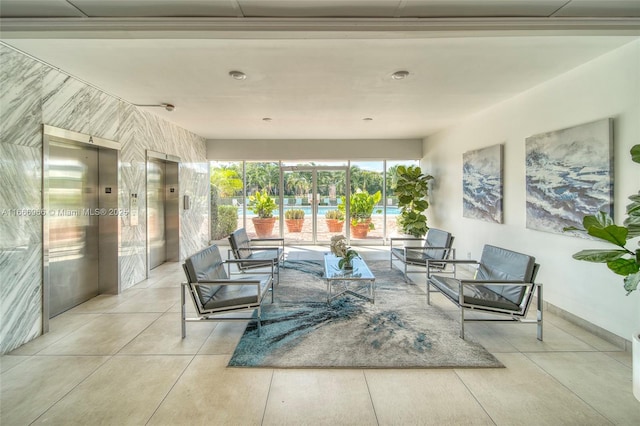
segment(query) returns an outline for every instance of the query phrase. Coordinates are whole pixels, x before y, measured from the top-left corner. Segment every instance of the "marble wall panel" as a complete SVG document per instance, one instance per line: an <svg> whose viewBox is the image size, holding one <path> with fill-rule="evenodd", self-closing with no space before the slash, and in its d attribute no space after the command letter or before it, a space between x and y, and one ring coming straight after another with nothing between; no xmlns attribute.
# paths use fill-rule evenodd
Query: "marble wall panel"
<svg viewBox="0 0 640 426"><path fill-rule="evenodd" d="M42 217L40 187L41 189L41 148L0 143L0 181L4 183L0 188L0 353L5 353L38 336L41 332L42 316L41 293L42 281Z"/></svg>
<svg viewBox="0 0 640 426"><path fill-rule="evenodd" d="M115 140L120 126L120 106L123 102L103 92L98 92L98 97L97 102L90 102L88 106L89 108L89 134L110 140Z"/></svg>
<svg viewBox="0 0 640 426"><path fill-rule="evenodd" d="M41 198L42 160L40 149L24 146L9 144L0 144L0 195L0 248L6 248L10 249L17 246L33 245L41 242L42 227L41 208L42 202Z"/></svg>
<svg viewBox="0 0 640 426"><path fill-rule="evenodd" d="M120 100L54 69L47 69L44 73L43 79L42 104L43 111L41 120L46 124L111 140L116 140L120 123Z"/></svg>
<svg viewBox="0 0 640 426"><path fill-rule="evenodd" d="M184 195L189 195L191 205L189 210L181 209L181 237L180 252L181 260L207 246L210 239L209 224L209 201L210 187L208 163L203 162L201 163L181 163L180 168L180 187L181 203Z"/></svg>
<svg viewBox="0 0 640 426"><path fill-rule="evenodd" d="M0 249L0 273L2 277L0 288L0 336L0 353L4 354L39 336L42 328L42 244L34 244L7 249Z"/></svg>
<svg viewBox="0 0 640 426"><path fill-rule="evenodd" d="M35 147L40 147L42 143L41 131L42 127L42 109L41 94L44 69L43 65L5 46L0 45L0 96L0 142Z"/></svg>
<svg viewBox="0 0 640 426"><path fill-rule="evenodd" d="M180 194L192 196L192 208L186 211L181 207L181 258L206 246L208 242L208 214L209 178L204 139L157 116L127 103L6 47L0 45L1 64L0 71L0 141L9 143L0 144L0 178L5 184L0 189L0 208L41 208L41 167L42 123L120 142L119 198L121 208L129 209L130 193L138 193L138 225L132 224L129 216L120 219L120 259L121 289L129 288L146 278L146 149L181 157ZM20 217L3 218L0 227L0 276L11 278L3 281L0 290L3 317L0 339L0 352L4 353L36 337L41 331L42 243L41 219L37 217Z"/></svg>
<svg viewBox="0 0 640 426"><path fill-rule="evenodd" d="M120 255L121 277L121 289L127 289L146 278L146 185L145 164L134 160L134 164L120 162L120 206L124 209L131 209L131 194L137 194L138 204L137 210L138 218L137 224L131 222L131 211L127 217L121 217L121 244Z"/></svg>
<svg viewBox="0 0 640 426"><path fill-rule="evenodd" d="M121 102L119 107L120 119L120 124L117 130L116 136L116 140L121 143L120 161L124 163L135 164L136 162L140 163L144 163L146 158L145 149L144 136L146 132L144 128L147 122L143 113L140 109L127 103Z"/></svg>
<svg viewBox="0 0 640 426"><path fill-rule="evenodd" d="M100 93L93 88L57 70L49 68L44 74L42 95L43 109L43 123L49 125L90 135L91 103L99 101Z"/></svg>

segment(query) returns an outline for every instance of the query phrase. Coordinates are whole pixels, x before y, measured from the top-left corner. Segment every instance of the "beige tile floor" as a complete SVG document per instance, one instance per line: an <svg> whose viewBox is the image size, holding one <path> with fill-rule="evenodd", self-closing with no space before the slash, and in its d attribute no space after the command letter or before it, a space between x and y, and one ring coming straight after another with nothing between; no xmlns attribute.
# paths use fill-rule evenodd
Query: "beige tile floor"
<svg viewBox="0 0 640 426"><path fill-rule="evenodd" d="M219 425L476 425L579 425L640 425L640 403L631 395L631 354L552 314L545 314L545 342L535 340L535 325L469 323L466 331L505 364L505 369L335 369L257 369L225 368L246 324L242 323L189 323L187 339L180 339L179 284L184 278L179 263L168 263L152 271L151 278L117 296L99 296L51 320L51 332L0 358L0 422L1 426L37 424L62 425L189 425L196 424ZM320 257L319 247L288 248L289 259ZM367 260L387 259L388 248L357 248ZM433 304L457 319L456 308L436 293ZM422 274L413 276L417 283Z"/></svg>

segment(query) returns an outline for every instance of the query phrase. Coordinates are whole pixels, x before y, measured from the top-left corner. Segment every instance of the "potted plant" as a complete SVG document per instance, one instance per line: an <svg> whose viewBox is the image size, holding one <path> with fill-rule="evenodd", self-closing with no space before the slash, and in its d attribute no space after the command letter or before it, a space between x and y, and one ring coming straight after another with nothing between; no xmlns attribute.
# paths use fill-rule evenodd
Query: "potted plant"
<svg viewBox="0 0 640 426"><path fill-rule="evenodd" d="M400 209L400 215L398 218L398 224L401 231L405 234L410 235L416 238L423 238L429 229L427 225L427 218L423 213L430 206L427 200L428 192L428 182L433 179L433 176L423 174L420 167L416 166L412 166L406 167L401 165L397 167L396 176L396 183L394 188L395 194L398 198L398 205Z"/></svg>
<svg viewBox="0 0 640 426"><path fill-rule="evenodd" d="M583 231L590 235L613 245L612 249L595 249L583 250L573 255L574 259L592 262L605 263L610 270L619 275L624 276L623 283L627 296L638 288L640 281L640 248L630 249L626 247L628 241L640 236L640 192L629 197L632 202L626 207L627 217L621 226L616 225L613 220L608 214L601 212L594 216L589 214L583 218ZM636 399L640 400L640 329L632 335L633 392ZM630 153L634 162L640 163L640 144L632 147ZM573 226L564 230L578 230Z"/></svg>
<svg viewBox="0 0 640 426"><path fill-rule="evenodd" d="M262 191L264 192L257 191L254 195L249 197L250 202L249 207L251 211L258 216L253 218L252 219L258 238L268 238L272 234L276 219L273 215L273 212L277 207L274 199L268 195L267 190Z"/></svg>
<svg viewBox="0 0 640 426"><path fill-rule="evenodd" d="M285 212L285 221L287 228L288 232L301 232L304 222L304 211L300 209L291 209L286 211Z"/></svg>
<svg viewBox="0 0 640 426"><path fill-rule="evenodd" d="M330 248L332 253L336 256L340 258L338 265L339 268L348 270L353 268L353 259L359 257L358 253L354 250L347 246L346 238L342 235L336 235L331 238Z"/></svg>
<svg viewBox="0 0 640 426"><path fill-rule="evenodd" d="M376 204L380 201L382 196L380 191L370 195L367 191L358 190L350 196L350 212L351 216L350 225L351 237L361 239L366 238L369 231L375 229L375 227L371 220L372 215ZM345 198L343 195L342 202L338 207L343 213L345 210ZM380 213L379 209L375 212Z"/></svg>
<svg viewBox="0 0 640 426"><path fill-rule="evenodd" d="M337 210L328 210L325 214L325 218L326 222L329 232L342 232L344 224L344 214L342 211L335 209Z"/></svg>

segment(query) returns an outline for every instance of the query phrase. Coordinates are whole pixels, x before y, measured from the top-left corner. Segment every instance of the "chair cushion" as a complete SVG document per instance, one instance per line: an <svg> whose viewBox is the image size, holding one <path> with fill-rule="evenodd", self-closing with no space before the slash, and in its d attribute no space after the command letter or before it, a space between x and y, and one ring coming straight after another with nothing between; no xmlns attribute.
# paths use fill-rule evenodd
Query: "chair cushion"
<svg viewBox="0 0 640 426"><path fill-rule="evenodd" d="M243 262L238 264L239 269L247 269L262 268L268 266L270 267L274 259L278 262L283 252L281 248L273 249L263 249L253 250L250 256L245 259L253 260L250 262ZM264 263L261 263L256 260L264 260Z"/></svg>
<svg viewBox="0 0 640 426"><path fill-rule="evenodd" d="M245 276L240 279L234 278L234 281L239 281L256 280L260 281L260 294L255 284L239 285L220 285L218 290L208 299L203 303L203 309L208 310L241 305L257 305L268 289L270 278L269 276Z"/></svg>
<svg viewBox="0 0 640 426"><path fill-rule="evenodd" d="M427 233L427 236L424 245L425 248L434 247L451 247L451 233L441 230L433 228L430 228ZM422 253L430 259L445 259L448 254L448 251L443 249L434 249L430 250L426 250Z"/></svg>
<svg viewBox="0 0 640 426"><path fill-rule="evenodd" d="M535 261L534 257L520 253L489 245L485 245L480 261L480 265L476 275L476 279L481 280L513 280L527 282L532 282ZM495 286L487 285L486 287L514 303L520 305L526 292L526 287L522 286Z"/></svg>
<svg viewBox="0 0 640 426"><path fill-rule="evenodd" d="M196 253L185 260L187 279L191 282L203 281L228 278L218 247L215 244Z"/></svg>
<svg viewBox="0 0 640 426"><path fill-rule="evenodd" d="M229 238L228 238L233 252L234 252L236 258L239 259L249 258L251 256L252 252L250 241L246 232L245 228L239 228L230 234Z"/></svg>
<svg viewBox="0 0 640 426"><path fill-rule="evenodd" d="M519 305L497 293L486 286L472 286L468 285L463 287L464 295L464 303L472 305L484 306L514 311L519 311ZM459 290L460 280L454 278L441 276L431 276L430 282L456 303L459 301Z"/></svg>
<svg viewBox="0 0 640 426"><path fill-rule="evenodd" d="M394 256L408 264L414 265L425 266L426 260L435 260L426 254L426 250L422 249L406 249L406 259L404 248L392 248L391 250ZM434 263L432 266L437 268L445 265L439 264Z"/></svg>
<svg viewBox="0 0 640 426"><path fill-rule="evenodd" d="M218 248L215 244L196 253L185 260L185 273L189 282L194 283L202 281L210 281L218 279L228 279ZM204 285L196 287L198 295L203 306L214 297L220 287L216 285Z"/></svg>

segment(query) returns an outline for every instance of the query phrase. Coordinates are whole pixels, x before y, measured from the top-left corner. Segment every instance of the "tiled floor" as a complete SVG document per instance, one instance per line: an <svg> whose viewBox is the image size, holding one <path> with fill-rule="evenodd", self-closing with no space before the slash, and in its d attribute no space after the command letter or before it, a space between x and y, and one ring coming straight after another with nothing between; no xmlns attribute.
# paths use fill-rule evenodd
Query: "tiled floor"
<svg viewBox="0 0 640 426"><path fill-rule="evenodd" d="M447 425L487 424L510 425L567 425L640 424L640 404L631 393L631 355L550 313L545 315L545 342L535 340L535 325L470 323L466 330L506 365L505 369L366 370L262 369L225 368L229 358L244 329L244 323L189 323L187 339L180 338L178 285L184 278L179 264L171 262L154 270L151 278L117 296L99 296L51 320L51 332L0 358L0 422L3 426L36 424L77 425L186 425L197 424L220 425L344 424ZM288 249L290 258L308 259L320 255L317 248ZM388 248L357 248L368 259L387 259ZM435 294L435 305L457 318L455 307Z"/></svg>

